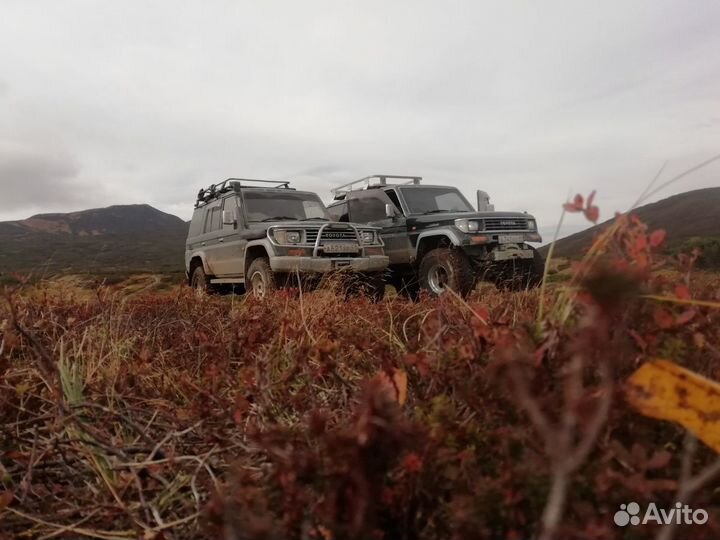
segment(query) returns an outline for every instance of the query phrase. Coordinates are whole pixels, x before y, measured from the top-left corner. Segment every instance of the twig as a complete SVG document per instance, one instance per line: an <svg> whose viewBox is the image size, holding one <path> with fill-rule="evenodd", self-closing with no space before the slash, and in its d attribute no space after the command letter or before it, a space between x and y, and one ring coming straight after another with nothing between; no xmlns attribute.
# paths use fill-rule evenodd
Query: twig
<svg viewBox="0 0 720 540"><path fill-rule="evenodd" d="M4 509L18 516L33 522L57 529L61 532L69 532L90 537L106 540L124 540L130 538L134 538L136 534L135 531L115 531L97 530L58 524L41 519L25 513L10 507Z"/></svg>
<svg viewBox="0 0 720 540"><path fill-rule="evenodd" d="M678 488L675 498L675 503L687 504L692 498L696 492L717 476L720 472L720 457L704 468L695 476L692 475L692 464L697 448L697 440L693 434L687 432L684 439L683 450L681 461L681 471ZM663 526L656 537L656 540L672 540L675 533L677 524L673 521Z"/></svg>

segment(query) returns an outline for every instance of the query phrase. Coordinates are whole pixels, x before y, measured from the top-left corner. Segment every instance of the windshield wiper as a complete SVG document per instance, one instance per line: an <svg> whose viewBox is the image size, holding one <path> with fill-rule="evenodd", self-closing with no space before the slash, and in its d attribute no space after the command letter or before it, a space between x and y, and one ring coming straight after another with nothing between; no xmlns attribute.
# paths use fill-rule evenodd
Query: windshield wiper
<svg viewBox="0 0 720 540"><path fill-rule="evenodd" d="M269 217L261 220L261 222L274 221L290 220L294 220L296 221L299 219L295 217L285 216L272 216L274 217Z"/></svg>
<svg viewBox="0 0 720 540"><path fill-rule="evenodd" d="M307 217L309 218L304 218L299 220L302 221L317 220L326 221L331 221L327 218L323 217Z"/></svg>
<svg viewBox="0 0 720 540"><path fill-rule="evenodd" d="M440 209L433 209L435 210L430 210L425 212L424 211L422 215L425 215L439 213L446 213L451 211Z"/></svg>

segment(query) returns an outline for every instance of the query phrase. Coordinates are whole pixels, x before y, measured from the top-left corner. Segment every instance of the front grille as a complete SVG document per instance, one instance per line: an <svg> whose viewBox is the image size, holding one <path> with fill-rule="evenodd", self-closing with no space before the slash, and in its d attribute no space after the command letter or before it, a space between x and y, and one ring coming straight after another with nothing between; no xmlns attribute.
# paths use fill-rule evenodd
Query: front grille
<svg viewBox="0 0 720 540"><path fill-rule="evenodd" d="M326 241L328 240L333 241L346 241L350 240L357 243L357 236L354 230L350 229L343 229L339 230L335 229L323 229L321 240Z"/></svg>
<svg viewBox="0 0 720 540"><path fill-rule="evenodd" d="M352 229L324 229L322 235L321 241L352 241L353 243L357 242L357 237L355 231ZM314 244L318 238L319 229L305 229L305 243L310 244Z"/></svg>
<svg viewBox="0 0 720 540"><path fill-rule="evenodd" d="M320 229L306 229L305 232L305 243L310 244L315 244L319 230Z"/></svg>
<svg viewBox="0 0 720 540"><path fill-rule="evenodd" d="M521 231L528 230L528 223L526 218L485 218L484 221L485 226L484 231Z"/></svg>

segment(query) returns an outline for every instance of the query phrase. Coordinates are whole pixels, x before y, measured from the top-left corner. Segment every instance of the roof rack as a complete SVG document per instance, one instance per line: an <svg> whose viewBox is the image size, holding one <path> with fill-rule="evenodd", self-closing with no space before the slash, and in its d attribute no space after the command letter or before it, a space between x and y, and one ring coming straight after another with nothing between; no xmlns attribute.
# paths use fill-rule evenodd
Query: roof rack
<svg viewBox="0 0 720 540"><path fill-rule="evenodd" d="M393 184L407 185L410 184L419 185L423 177L415 176L385 175L370 175L346 184L331 189L335 200L342 200L351 191L375 188L388 185L388 180L397 181ZM374 179L378 182L373 183Z"/></svg>
<svg viewBox="0 0 720 540"><path fill-rule="evenodd" d="M239 192L243 188L255 188L270 187L278 189L294 189L289 186L290 181L283 181L252 179L230 178L216 184L212 184L207 188L201 189L198 193L195 208L214 199L224 193L231 191ZM258 183L262 185L252 185L252 183ZM268 187L266 184L272 184Z"/></svg>

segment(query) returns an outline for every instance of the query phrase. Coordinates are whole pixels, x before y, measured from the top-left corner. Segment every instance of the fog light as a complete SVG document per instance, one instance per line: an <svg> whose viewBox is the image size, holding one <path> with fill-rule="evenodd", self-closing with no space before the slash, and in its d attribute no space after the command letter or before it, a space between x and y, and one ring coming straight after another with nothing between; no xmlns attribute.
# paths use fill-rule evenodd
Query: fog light
<svg viewBox="0 0 720 540"><path fill-rule="evenodd" d="M307 250L301 248L297 248L295 249L288 249L287 254L290 256L304 256L308 255L308 254Z"/></svg>

